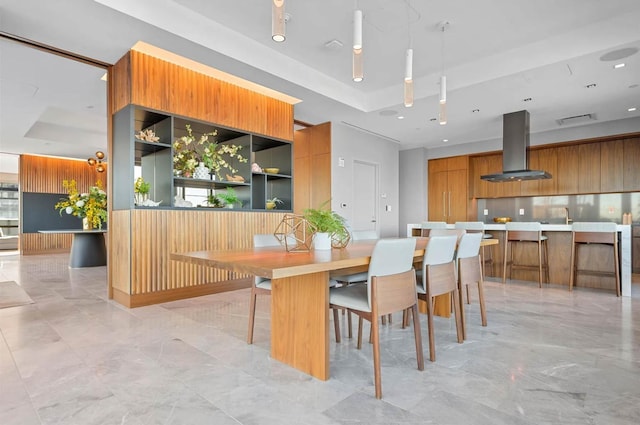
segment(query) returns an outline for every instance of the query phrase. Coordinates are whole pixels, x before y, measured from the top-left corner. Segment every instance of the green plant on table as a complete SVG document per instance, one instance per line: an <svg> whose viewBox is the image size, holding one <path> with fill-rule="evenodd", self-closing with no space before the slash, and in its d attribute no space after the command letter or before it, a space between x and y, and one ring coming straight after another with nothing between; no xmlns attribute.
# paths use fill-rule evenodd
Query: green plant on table
<svg viewBox="0 0 640 425"><path fill-rule="evenodd" d="M314 232L319 232L333 234L338 234L347 231L345 227L345 219L334 211L324 208L328 202L327 201L322 204L320 208L315 209L311 208L304 210L303 216L311 226Z"/></svg>

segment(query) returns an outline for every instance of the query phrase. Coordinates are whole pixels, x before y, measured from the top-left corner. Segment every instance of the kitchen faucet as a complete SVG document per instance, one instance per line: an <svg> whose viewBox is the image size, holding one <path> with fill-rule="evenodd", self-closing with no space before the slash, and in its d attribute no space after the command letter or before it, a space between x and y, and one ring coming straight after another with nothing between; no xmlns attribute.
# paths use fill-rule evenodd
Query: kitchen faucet
<svg viewBox="0 0 640 425"><path fill-rule="evenodd" d="M565 213L565 224L568 225L573 222L569 215L569 208L564 207Z"/></svg>

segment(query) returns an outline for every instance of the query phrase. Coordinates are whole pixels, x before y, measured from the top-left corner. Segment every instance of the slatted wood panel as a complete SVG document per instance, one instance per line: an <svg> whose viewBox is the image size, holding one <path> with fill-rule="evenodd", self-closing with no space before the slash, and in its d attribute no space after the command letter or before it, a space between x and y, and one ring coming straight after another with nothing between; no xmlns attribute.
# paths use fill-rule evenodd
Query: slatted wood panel
<svg viewBox="0 0 640 425"><path fill-rule="evenodd" d="M113 114L131 103L131 66L130 55L127 54L118 61L109 71L109 94L111 101L111 110Z"/></svg>
<svg viewBox="0 0 640 425"><path fill-rule="evenodd" d="M29 255L60 252L69 252L72 241L72 234L51 234L29 233L20 233L20 250L23 255Z"/></svg>
<svg viewBox="0 0 640 425"><path fill-rule="evenodd" d="M287 140L293 140L293 105L214 78L137 51L131 51L117 63L114 78L129 80L125 74L128 65L130 65L130 87L126 82L114 81L114 113L123 107L123 102L127 101L127 94L118 92L122 90L131 90L130 103L173 114L213 123L245 131Z"/></svg>
<svg viewBox="0 0 640 425"><path fill-rule="evenodd" d="M20 188L21 192L56 193L65 193L66 191L62 184L63 180L75 179L79 192L88 191L89 187L95 184L97 180L100 180L106 189L107 183L107 173L98 173L95 168L88 165L86 161L39 156L25 155L21 155L20 160L19 172Z"/></svg>
<svg viewBox="0 0 640 425"><path fill-rule="evenodd" d="M182 262L170 261L169 257L172 252L184 252L202 250L222 250L247 249L252 246L252 237L254 233L273 233L285 213L241 212L225 211L145 210L133 211L113 211L112 216L112 226L110 230L114 243L111 249L111 264L114 271L114 287L126 293L133 295L147 294L197 286L204 284L248 277L247 275L192 265ZM131 258L130 287L118 281L128 274L119 269L128 265L126 241L127 214L131 214Z"/></svg>
<svg viewBox="0 0 640 425"><path fill-rule="evenodd" d="M123 211L111 211L109 225L110 243L107 245L108 249L109 276L110 288L116 289L125 293L130 293L131 271L131 250L130 246L131 234L131 224L130 211L125 210Z"/></svg>

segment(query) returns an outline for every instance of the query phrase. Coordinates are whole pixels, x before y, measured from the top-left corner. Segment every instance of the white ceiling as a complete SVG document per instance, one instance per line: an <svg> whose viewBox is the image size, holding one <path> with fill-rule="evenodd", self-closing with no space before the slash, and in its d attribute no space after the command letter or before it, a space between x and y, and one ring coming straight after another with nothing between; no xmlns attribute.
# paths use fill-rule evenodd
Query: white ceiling
<svg viewBox="0 0 640 425"><path fill-rule="evenodd" d="M286 0L286 12L291 15L284 44L271 41L271 2L267 0L69 0L53 2L30 0L0 0L0 30L110 63L117 61L139 39L303 100L295 108L295 118L312 123L339 121L397 142L403 150L413 147L442 147L444 137L450 145L501 138L503 113L526 109L531 113L531 131L535 133L561 128L557 119L591 113L597 118L582 125L640 117L640 109L630 113L627 108L640 106L640 52L618 61L603 61L601 56L625 48L640 48L640 0L487 0L483 1L363 0L357 2L364 14L364 38L365 78L362 83L351 82L351 50L354 1L335 0ZM4 41L0 42L0 152L25 152L85 158L106 146L106 85L98 79L104 71ZM405 49L411 44L414 50L415 105L408 109L402 105ZM440 126L437 121L439 79L444 67L448 88L448 125ZM342 48L324 47L331 39L342 41ZM439 31L439 22L451 22L446 32ZM625 68L613 69L617 62L626 62Z"/></svg>

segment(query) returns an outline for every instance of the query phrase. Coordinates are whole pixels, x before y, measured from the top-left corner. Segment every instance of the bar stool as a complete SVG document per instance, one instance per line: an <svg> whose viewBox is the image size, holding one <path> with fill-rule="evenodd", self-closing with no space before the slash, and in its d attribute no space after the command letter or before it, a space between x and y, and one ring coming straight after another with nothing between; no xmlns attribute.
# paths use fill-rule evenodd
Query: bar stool
<svg viewBox="0 0 640 425"><path fill-rule="evenodd" d="M492 234L485 233L485 223L478 221L474 222L455 222L455 228L460 229L465 229L468 233L481 232L483 236L483 239L494 239ZM483 275L487 277L486 268L487 263L492 269L493 265L492 247L489 247L487 252L485 252L485 248L483 245L481 248L481 262L483 266Z"/></svg>
<svg viewBox="0 0 640 425"><path fill-rule="evenodd" d="M508 222L506 225L503 265L503 284L506 283L507 273L507 268L509 268L509 278L511 278L511 273L513 268L529 269L538 269L538 277L539 287L542 288L542 274L544 268L545 272L546 282L549 282L548 252L547 241L547 236L542 234L541 224L538 222ZM521 244L519 243L537 244L538 258L538 265L515 263L513 259L514 244ZM511 247L510 258L508 255L509 247Z"/></svg>
<svg viewBox="0 0 640 425"><path fill-rule="evenodd" d="M421 236L424 237L428 237L431 229L446 229L447 227L447 223L445 222L427 221L421 223Z"/></svg>
<svg viewBox="0 0 640 425"><path fill-rule="evenodd" d="M574 222L572 227L571 275L569 286L569 290L572 291L573 286L579 272L587 274L615 277L616 291L616 296L621 297L619 259L617 227L616 223L610 222ZM608 245L613 248L614 258L614 272L589 269L578 269L578 247L582 244L591 244Z"/></svg>

